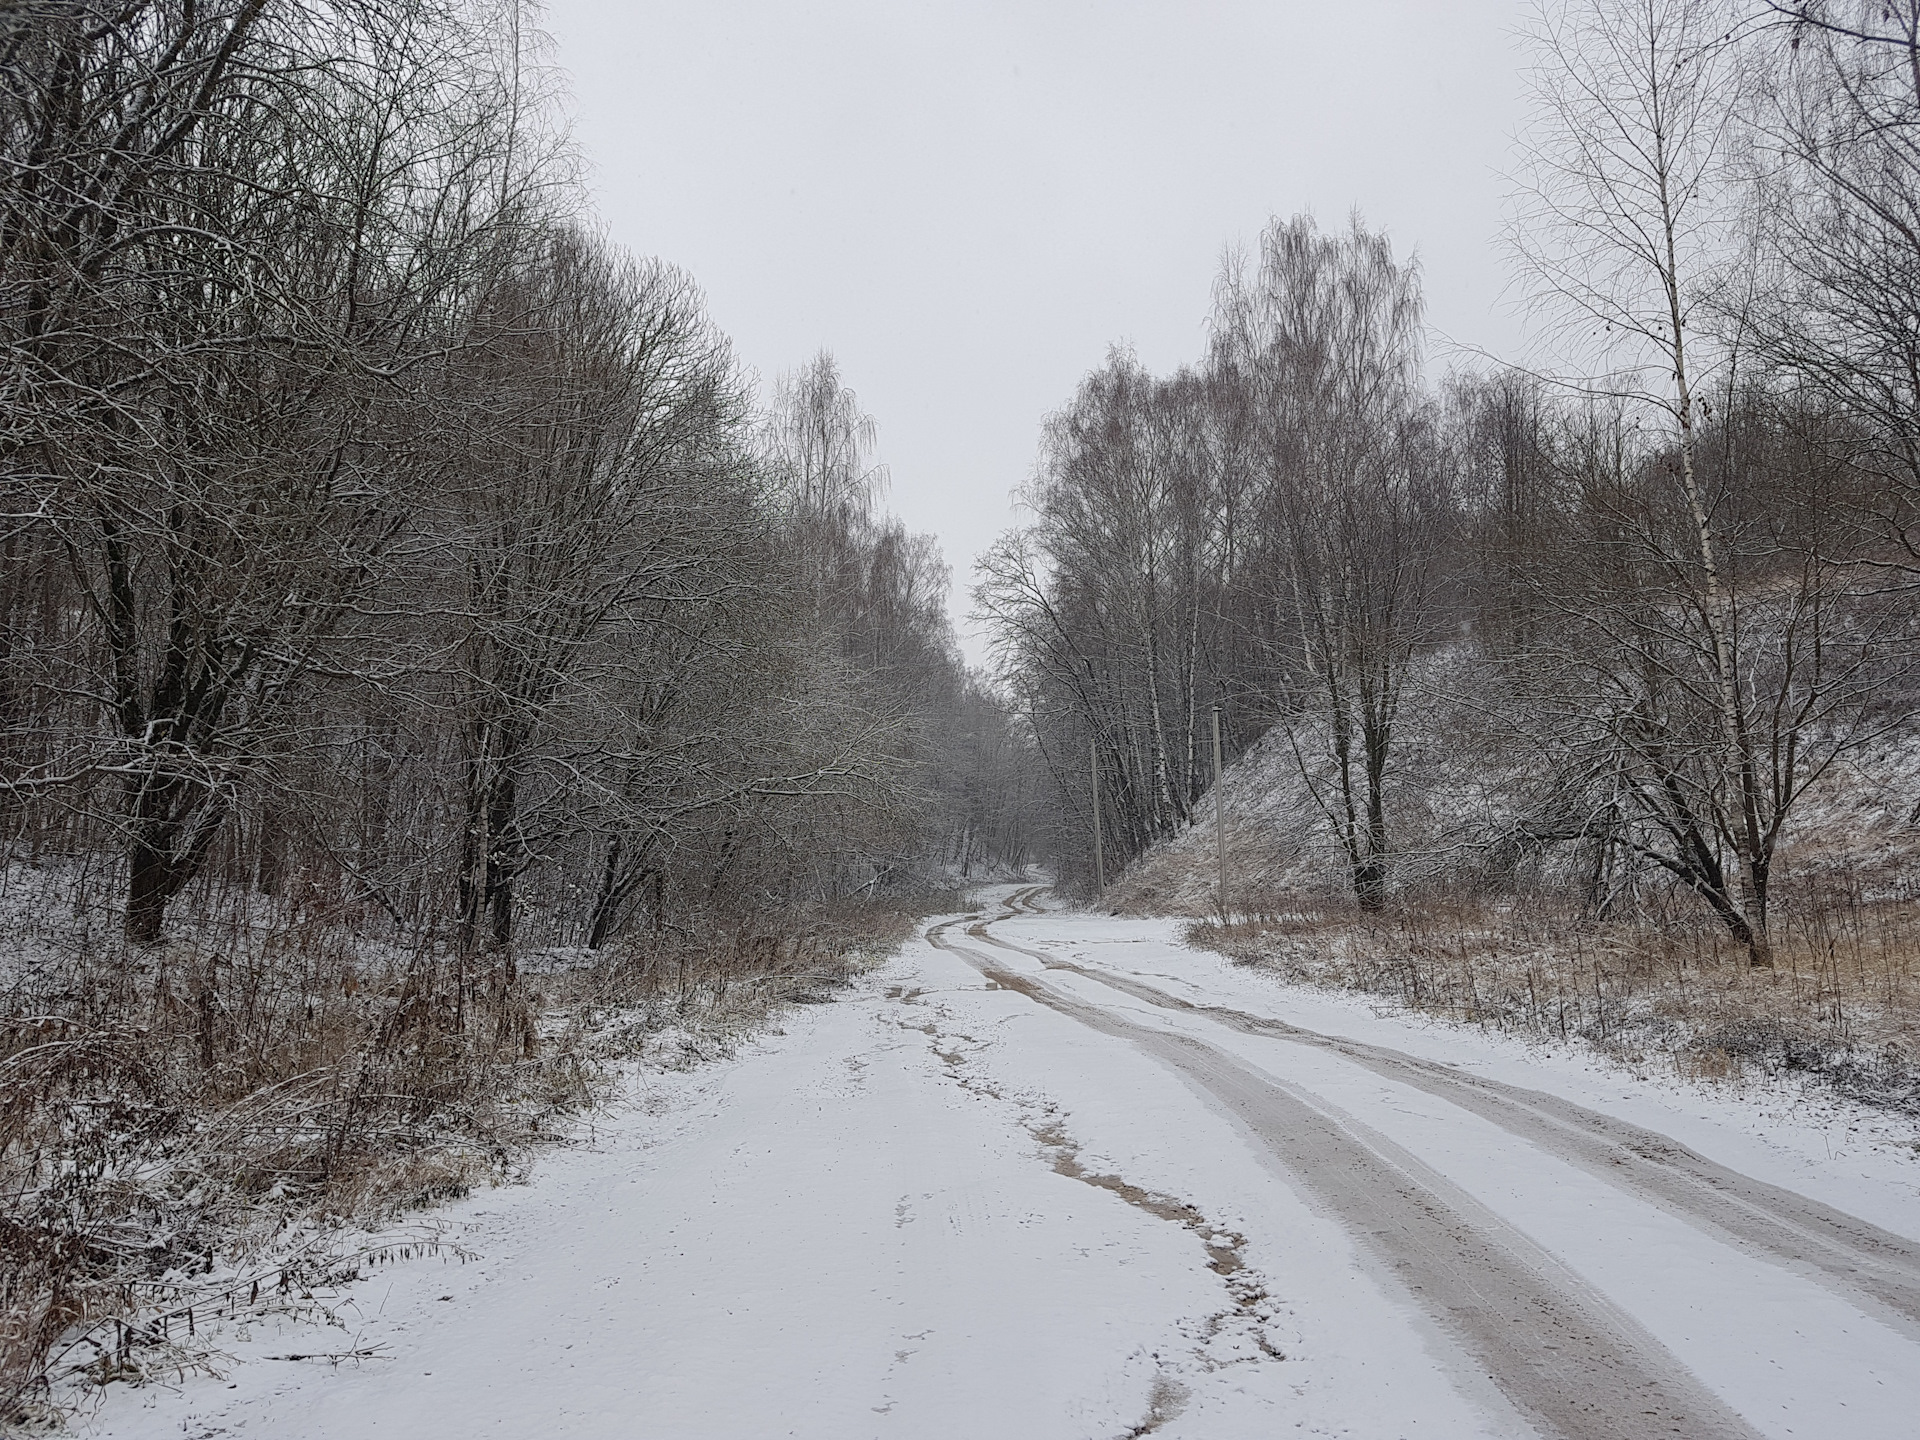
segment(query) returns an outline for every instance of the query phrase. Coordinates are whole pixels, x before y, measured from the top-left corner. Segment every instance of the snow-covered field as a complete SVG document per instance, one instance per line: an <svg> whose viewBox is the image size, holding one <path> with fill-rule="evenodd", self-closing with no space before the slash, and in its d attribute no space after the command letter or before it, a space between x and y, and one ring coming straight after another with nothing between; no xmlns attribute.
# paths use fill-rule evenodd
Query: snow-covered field
<svg viewBox="0 0 1920 1440"><path fill-rule="evenodd" d="M532 1185L484 1193L442 1212L450 1236L476 1259L424 1258L382 1269L355 1288L337 1327L259 1324L229 1333L226 1377L111 1392L85 1426L104 1437L689 1437L1165 1437L1778 1436L1891 1440L1920 1433L1920 1167L1910 1127L1786 1090L1732 1096L1370 1009L1361 999L1293 989L1177 943L1176 924L1039 910L1033 892L1004 886L979 919L942 922L834 1004L804 1007L734 1059L686 1073L644 1073L583 1144L545 1160Z"/></svg>

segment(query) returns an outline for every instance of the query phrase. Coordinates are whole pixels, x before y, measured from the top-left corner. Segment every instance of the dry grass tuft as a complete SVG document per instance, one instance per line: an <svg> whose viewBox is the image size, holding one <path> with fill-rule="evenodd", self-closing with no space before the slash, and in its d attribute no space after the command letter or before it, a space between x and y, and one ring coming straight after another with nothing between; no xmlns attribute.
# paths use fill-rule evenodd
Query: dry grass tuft
<svg viewBox="0 0 1920 1440"><path fill-rule="evenodd" d="M1739 1081L1751 1074L1802 1074L1818 1078L1849 1098L1920 1117L1920 913L1911 902L1829 890L1795 897L1776 912L1774 968L1750 969L1744 949L1684 911L1603 922L1583 921L1576 908L1542 896L1499 901L1442 895L1374 917L1331 903L1302 912L1191 926L1194 943L1304 983L1385 995L1422 1012L1526 1036L1587 1041L1630 1063L1658 1060L1701 1080Z"/></svg>
<svg viewBox="0 0 1920 1440"><path fill-rule="evenodd" d="M417 1208L517 1174L533 1146L559 1138L567 1115L594 1100L615 1061L644 1054L677 1065L719 1054L784 1003L820 1002L909 931L910 916L867 909L754 923L716 918L602 952L550 952L519 963L370 941L353 915L187 923L184 939L146 950L92 938L113 929L87 905L57 911L76 923L50 926L51 904L12 908L0 950L31 957L0 982L0 1426L55 1414L62 1384L134 1380L211 1364L198 1335L210 1317L316 1304L367 1266L434 1242L369 1241L367 1232Z"/></svg>
<svg viewBox="0 0 1920 1440"><path fill-rule="evenodd" d="M643 1058L671 1066L689 1065L728 1051L739 1038L761 1028L782 1005L829 1003L835 992L897 948L911 932L917 915L958 908L953 897L929 897L925 907L909 911L852 906L772 923L766 920L721 922L717 916L697 925L635 938L597 956L557 954L550 961L550 987L557 1010L568 1018L577 1050L603 1060Z"/></svg>
<svg viewBox="0 0 1920 1440"><path fill-rule="evenodd" d="M276 935L242 948L173 945L162 953L94 946L13 986L0 1009L0 1416L23 1417L63 1370L105 1380L142 1376L153 1354L176 1367L188 1353L166 1316L193 1332L195 1311L273 1304L339 1277L335 1239L495 1177L587 1094L590 1074L569 1052L533 1043L535 994L485 978L471 983L437 965ZM230 1294L244 1275L247 1300Z"/></svg>

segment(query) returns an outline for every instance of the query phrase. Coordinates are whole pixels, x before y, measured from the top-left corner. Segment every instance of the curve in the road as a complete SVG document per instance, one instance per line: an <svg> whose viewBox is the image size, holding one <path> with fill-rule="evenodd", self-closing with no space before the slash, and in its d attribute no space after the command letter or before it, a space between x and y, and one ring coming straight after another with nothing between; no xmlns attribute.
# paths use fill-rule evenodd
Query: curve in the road
<svg viewBox="0 0 1920 1440"><path fill-rule="evenodd" d="M1349 1228L1375 1261L1544 1434L1564 1440L1652 1440L1679 1435L1692 1440L1755 1440L1755 1433L1637 1323L1517 1231L1392 1142L1326 1112L1301 1093L1204 1040L1152 1028L1079 999L946 934L969 920L968 936L992 942L984 920L967 919L929 928L928 941L961 957L990 980L1105 1034L1127 1041L1179 1071L1213 1098L1278 1160L1303 1193Z"/></svg>

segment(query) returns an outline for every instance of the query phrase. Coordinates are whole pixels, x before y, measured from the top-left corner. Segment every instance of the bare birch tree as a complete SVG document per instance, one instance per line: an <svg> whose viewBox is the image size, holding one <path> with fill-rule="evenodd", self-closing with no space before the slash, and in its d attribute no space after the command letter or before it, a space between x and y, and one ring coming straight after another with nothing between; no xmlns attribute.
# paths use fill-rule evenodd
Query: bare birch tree
<svg viewBox="0 0 1920 1440"><path fill-rule="evenodd" d="M1219 287L1211 361L1216 371L1247 391L1262 440L1272 550L1262 600L1273 613L1292 681L1276 706L1307 786L1340 840L1355 898L1366 909L1385 904L1391 848L1386 807L1395 731L1414 650L1430 638L1431 554L1446 491L1418 394L1422 310L1416 268L1396 262L1387 241L1355 225L1345 236L1324 236L1305 218L1269 226L1251 272L1229 268ZM1323 751L1332 774L1309 762L1308 751Z"/></svg>
<svg viewBox="0 0 1920 1440"><path fill-rule="evenodd" d="M1598 388L1628 397L1660 420L1671 440L1671 471L1689 518L1689 549L1675 574L1672 623L1698 628L1720 758L1712 789L1716 834L1735 854L1725 917L1756 967L1772 963L1766 933L1768 881L1774 840L1796 785L1775 786L1754 727L1722 537L1698 455L1702 405L1716 362L1702 308L1730 240L1726 170L1739 84L1726 8L1693 0L1575 0L1541 10L1534 31L1533 114L1525 148L1525 184L1513 232L1516 251L1534 280L1541 303L1557 311L1573 348L1609 367ZM1624 743L1645 753L1663 753L1675 738L1632 717L1615 728ZM1694 888L1712 885L1683 855L1667 855Z"/></svg>

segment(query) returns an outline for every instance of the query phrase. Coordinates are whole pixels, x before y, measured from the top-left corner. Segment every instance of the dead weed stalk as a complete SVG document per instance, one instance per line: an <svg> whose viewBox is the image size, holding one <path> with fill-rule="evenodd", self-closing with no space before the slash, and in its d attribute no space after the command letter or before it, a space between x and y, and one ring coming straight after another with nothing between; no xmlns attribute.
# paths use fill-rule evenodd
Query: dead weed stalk
<svg viewBox="0 0 1920 1440"><path fill-rule="evenodd" d="M1551 894L1507 898L1437 895L1373 916L1336 904L1191 926L1192 942L1301 982L1388 996L1418 1011L1528 1037L1585 1040L1632 1064L1658 1058L1688 1076L1736 1081L1752 1073L1814 1076L1851 1098L1920 1117L1920 914L1909 899L1869 899L1840 887L1827 887L1793 896L1776 910L1774 968L1751 969L1742 948L1680 910L1595 921Z"/></svg>
<svg viewBox="0 0 1920 1440"><path fill-rule="evenodd" d="M92 938L114 927L88 923L59 934L25 921L16 951L33 955L0 986L0 1427L56 1414L64 1382L129 1380L211 1364L202 1333L207 1320L304 1305L397 1252L440 1241L367 1241L403 1213L514 1172L537 1142L558 1137L562 1117L592 1101L613 1060L678 1047L659 1057L680 1064L723 1050L782 1003L820 1001L907 932L908 916L853 910L771 920L705 920L602 951L507 957L377 943L339 915L282 924L204 923L182 927L186 938L146 949Z"/></svg>

